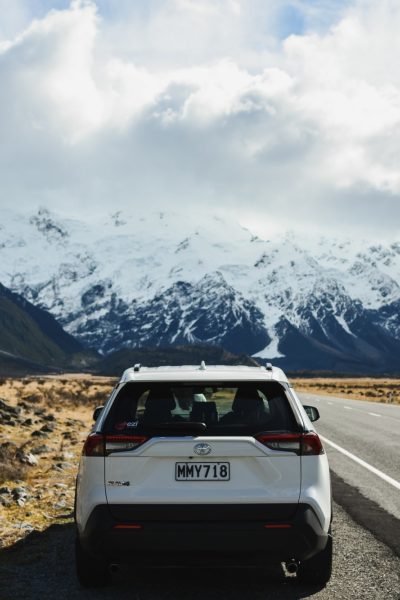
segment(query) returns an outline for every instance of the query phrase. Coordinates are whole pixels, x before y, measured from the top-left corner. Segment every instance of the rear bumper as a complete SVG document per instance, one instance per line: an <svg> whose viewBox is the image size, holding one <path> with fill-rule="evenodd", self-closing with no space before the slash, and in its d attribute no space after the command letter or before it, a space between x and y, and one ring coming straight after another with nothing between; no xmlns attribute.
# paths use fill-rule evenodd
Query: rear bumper
<svg viewBox="0 0 400 600"><path fill-rule="evenodd" d="M90 515L85 529L80 535L81 543L91 554L109 562L160 565L204 564L223 563L261 566L266 561L276 563L293 559L302 560L309 558L325 547L328 540L328 534L324 532L314 510L309 505L206 505L112 505L112 513L108 505L97 506Z"/></svg>

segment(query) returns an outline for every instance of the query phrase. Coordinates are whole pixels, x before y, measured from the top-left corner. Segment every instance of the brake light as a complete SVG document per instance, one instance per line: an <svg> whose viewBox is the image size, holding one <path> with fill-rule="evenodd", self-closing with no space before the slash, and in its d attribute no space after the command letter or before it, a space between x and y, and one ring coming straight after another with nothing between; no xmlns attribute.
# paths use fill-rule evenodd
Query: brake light
<svg viewBox="0 0 400 600"><path fill-rule="evenodd" d="M302 435L302 455L317 455L324 454L324 449L320 439L318 435L314 432L310 432Z"/></svg>
<svg viewBox="0 0 400 600"><path fill-rule="evenodd" d="M148 440L148 436L138 436L116 435L105 435L105 457L114 452L130 451L137 448Z"/></svg>
<svg viewBox="0 0 400 600"><path fill-rule="evenodd" d="M104 456L104 437L102 434L92 433L87 438L84 445L82 453L85 456Z"/></svg>
<svg viewBox="0 0 400 600"><path fill-rule="evenodd" d="M85 456L107 456L114 452L129 451L137 448L150 438L146 436L135 436L113 435L105 435L96 433L92 433L87 438L84 445L82 454Z"/></svg>
<svg viewBox="0 0 400 600"><path fill-rule="evenodd" d="M274 450L285 451L289 451L300 455L301 443L301 434L286 433L284 434L262 434L257 437L257 440L269 448Z"/></svg>
<svg viewBox="0 0 400 600"><path fill-rule="evenodd" d="M289 451L301 456L312 455L319 455L325 453L319 437L315 432L310 432L307 433L261 434L256 439L264 445L271 449L281 451Z"/></svg>

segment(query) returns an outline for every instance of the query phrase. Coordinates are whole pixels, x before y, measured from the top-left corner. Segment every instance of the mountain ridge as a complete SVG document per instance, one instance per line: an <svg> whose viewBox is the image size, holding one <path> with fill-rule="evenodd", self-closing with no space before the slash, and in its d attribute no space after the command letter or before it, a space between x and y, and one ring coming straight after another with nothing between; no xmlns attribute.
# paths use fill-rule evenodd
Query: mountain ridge
<svg viewBox="0 0 400 600"><path fill-rule="evenodd" d="M53 369L57 370L67 366L88 366L96 354L87 349L76 339L65 331L52 315L42 309L35 306L20 295L13 292L0 283L0 371L6 373L46 372Z"/></svg>
<svg viewBox="0 0 400 600"><path fill-rule="evenodd" d="M194 219L185 214L137 212L133 215L117 212L110 216L96 215L90 220L65 219L43 208L31 215L6 214L0 233L0 279L11 289L52 314L70 334L105 354L125 348L190 344L205 344L221 346L234 353L252 354L260 360L272 360L285 368L343 370L367 371L398 370L400 345L400 243L395 240L385 243L367 243L357 240L304 236L295 233L277 234L264 241L228 218L200 213Z"/></svg>

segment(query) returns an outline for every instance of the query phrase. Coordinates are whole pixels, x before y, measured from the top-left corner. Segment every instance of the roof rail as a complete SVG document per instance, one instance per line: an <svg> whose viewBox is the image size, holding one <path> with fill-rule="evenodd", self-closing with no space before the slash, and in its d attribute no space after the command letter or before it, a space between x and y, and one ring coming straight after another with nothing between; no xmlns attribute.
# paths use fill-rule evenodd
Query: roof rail
<svg viewBox="0 0 400 600"><path fill-rule="evenodd" d="M202 362L201 360L200 368L198 369L202 370L206 370L206 365L204 360Z"/></svg>
<svg viewBox="0 0 400 600"><path fill-rule="evenodd" d="M139 372L141 367L141 365L142 364L139 363L135 364L133 368L134 372Z"/></svg>
<svg viewBox="0 0 400 600"><path fill-rule="evenodd" d="M267 371L271 371L272 373L272 367L273 369L272 363L268 362L267 362L265 366L265 367Z"/></svg>

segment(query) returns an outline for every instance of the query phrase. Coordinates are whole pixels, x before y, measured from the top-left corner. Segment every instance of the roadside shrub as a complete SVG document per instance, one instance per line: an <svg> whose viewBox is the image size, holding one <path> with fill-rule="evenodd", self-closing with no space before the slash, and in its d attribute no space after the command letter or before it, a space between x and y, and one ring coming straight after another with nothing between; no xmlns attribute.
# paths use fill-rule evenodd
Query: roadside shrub
<svg viewBox="0 0 400 600"><path fill-rule="evenodd" d="M16 459L17 446L10 442L6 442L0 445L0 484L1 484L9 480L23 480L26 476L26 467Z"/></svg>

